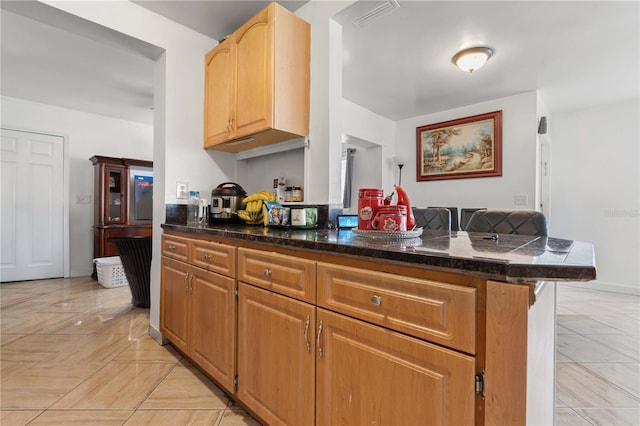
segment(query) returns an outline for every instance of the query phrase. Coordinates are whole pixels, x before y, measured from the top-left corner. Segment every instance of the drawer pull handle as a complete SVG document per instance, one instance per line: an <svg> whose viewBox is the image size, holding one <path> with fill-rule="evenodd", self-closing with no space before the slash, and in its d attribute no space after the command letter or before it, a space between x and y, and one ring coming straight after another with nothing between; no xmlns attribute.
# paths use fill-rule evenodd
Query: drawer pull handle
<svg viewBox="0 0 640 426"><path fill-rule="evenodd" d="M268 269L265 268L264 272L263 273L264 276L267 277L271 277L272 273L272 271Z"/></svg>
<svg viewBox="0 0 640 426"><path fill-rule="evenodd" d="M382 302L382 298L381 297L377 295L373 295L371 298L371 303L375 306L380 306Z"/></svg>
<svg viewBox="0 0 640 426"><path fill-rule="evenodd" d="M169 244L167 248L170 251L174 251L176 248L176 246L174 245Z"/></svg>
<svg viewBox="0 0 640 426"><path fill-rule="evenodd" d="M304 337L306 345L307 351L310 352L310 342L308 338L308 334L310 323L310 318L308 315L306 318L306 321L304 333Z"/></svg>
<svg viewBox="0 0 640 426"><path fill-rule="evenodd" d="M211 260L211 255L209 254L204 254L204 256L203 256L205 261L207 261Z"/></svg>
<svg viewBox="0 0 640 426"><path fill-rule="evenodd" d="M322 320L320 320L319 325L318 333L316 341L319 353L319 357L322 358L323 356L323 349L320 344L321 333L323 328L323 324Z"/></svg>

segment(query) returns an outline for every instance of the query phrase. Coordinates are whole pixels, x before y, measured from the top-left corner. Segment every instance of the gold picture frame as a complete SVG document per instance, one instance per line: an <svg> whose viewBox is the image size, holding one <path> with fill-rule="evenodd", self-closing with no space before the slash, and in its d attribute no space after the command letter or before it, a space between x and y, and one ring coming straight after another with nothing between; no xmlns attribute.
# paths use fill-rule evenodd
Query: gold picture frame
<svg viewBox="0 0 640 426"><path fill-rule="evenodd" d="M423 126L416 128L416 141L417 181L423 181L483 177L493 177L502 175L501 141L502 119L502 110Z"/></svg>

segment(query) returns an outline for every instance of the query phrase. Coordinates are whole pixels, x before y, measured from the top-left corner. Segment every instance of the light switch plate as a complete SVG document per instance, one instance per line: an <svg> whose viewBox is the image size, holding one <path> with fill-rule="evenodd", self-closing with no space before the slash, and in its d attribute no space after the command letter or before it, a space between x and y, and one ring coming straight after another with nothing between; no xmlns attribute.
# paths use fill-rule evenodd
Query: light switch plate
<svg viewBox="0 0 640 426"><path fill-rule="evenodd" d="M76 204L90 204L91 202L91 195L76 195Z"/></svg>
<svg viewBox="0 0 640 426"><path fill-rule="evenodd" d="M515 195L514 198L514 204L517 205L527 205L528 203L528 196L526 195Z"/></svg>

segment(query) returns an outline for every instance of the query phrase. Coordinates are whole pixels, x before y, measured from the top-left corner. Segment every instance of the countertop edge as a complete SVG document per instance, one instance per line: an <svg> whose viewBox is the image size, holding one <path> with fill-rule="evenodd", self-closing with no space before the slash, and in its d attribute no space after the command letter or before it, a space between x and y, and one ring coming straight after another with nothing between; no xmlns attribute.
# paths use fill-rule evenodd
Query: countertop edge
<svg viewBox="0 0 640 426"><path fill-rule="evenodd" d="M228 239L235 239L292 248L300 248L342 255L354 256L371 260L381 260L449 272L453 272L481 277L485 279L515 283L529 283L542 280L559 281L589 281L595 279L596 273L595 264L555 264L515 263L484 257L457 257L444 253L437 253L426 250L417 251L410 248L406 250L386 250L318 240L314 241L292 237L296 231L290 232L282 232L278 235L257 234L255 228L220 226L202 226L198 227L167 223L160 226L165 230L201 235L215 236ZM264 228L265 232L269 232L268 228ZM328 233L337 231L324 231Z"/></svg>

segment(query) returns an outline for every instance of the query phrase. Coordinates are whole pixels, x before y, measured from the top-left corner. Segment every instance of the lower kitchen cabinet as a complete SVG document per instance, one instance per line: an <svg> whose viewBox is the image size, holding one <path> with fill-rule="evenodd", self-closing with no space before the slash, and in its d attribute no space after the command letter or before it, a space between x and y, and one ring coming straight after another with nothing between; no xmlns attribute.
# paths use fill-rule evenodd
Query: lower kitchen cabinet
<svg viewBox="0 0 640 426"><path fill-rule="evenodd" d="M235 361L235 324L236 318L235 279L230 278L219 274L202 270L198 268L192 268L193 279L191 284L193 291L191 299L191 349L190 353L193 360L201 366L209 375L215 379L224 387L230 391L234 389Z"/></svg>
<svg viewBox="0 0 640 426"><path fill-rule="evenodd" d="M392 264L380 266L373 260L352 259L344 256L293 250L243 241L237 245L229 240L176 232L163 235L161 278L160 331L175 346L218 383L242 406L267 425L426 425L523 424L527 422L528 357L527 353L528 321L532 311L532 286L489 281L476 277ZM531 380L543 392L550 387L546 381ZM552 302L541 308L553 308Z"/></svg>
<svg viewBox="0 0 640 426"><path fill-rule="evenodd" d="M238 288L238 375L237 398L269 425L314 425L315 391L315 342L314 338L315 306L240 282Z"/></svg>
<svg viewBox="0 0 640 426"><path fill-rule="evenodd" d="M316 400L316 425L465 425L474 424L475 396L475 361L473 357L440 347L390 330L318 308L317 313L318 330Z"/></svg>
<svg viewBox="0 0 640 426"><path fill-rule="evenodd" d="M176 347L183 352L188 353L189 327L189 307L191 298L189 292L189 285L188 281L189 277L190 266L181 262L163 257L161 268L161 285L160 330L172 343Z"/></svg>
<svg viewBox="0 0 640 426"><path fill-rule="evenodd" d="M236 318L235 279L163 257L161 271L161 331L174 345L197 363L201 368L230 392L234 390L235 359L235 324Z"/></svg>

